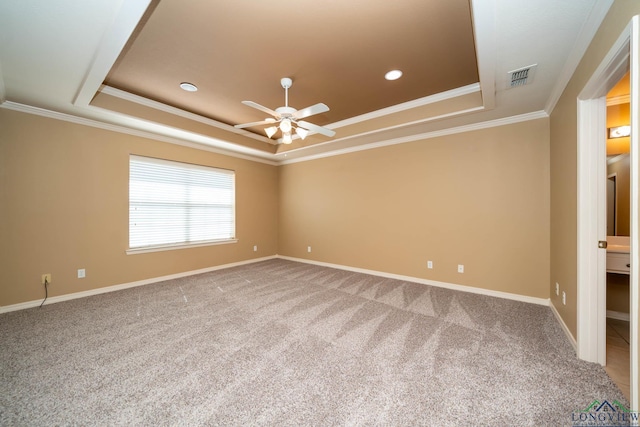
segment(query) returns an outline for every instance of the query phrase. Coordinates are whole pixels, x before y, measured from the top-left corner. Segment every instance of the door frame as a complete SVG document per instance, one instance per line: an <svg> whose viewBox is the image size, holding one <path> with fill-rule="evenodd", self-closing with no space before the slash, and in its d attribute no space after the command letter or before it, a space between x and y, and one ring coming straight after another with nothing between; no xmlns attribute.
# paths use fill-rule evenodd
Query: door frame
<svg viewBox="0 0 640 427"><path fill-rule="evenodd" d="M633 410L640 409L638 382L638 278L639 266L638 204L639 174L640 170L638 135L639 111L638 86L640 71L638 48L640 17L635 15L623 31L579 95L577 101L578 117L577 160L578 164L577 189L578 202L577 207L577 354L579 358L604 365L606 361L606 250L598 248L598 241L606 239L606 94L630 69L631 75L631 165L630 261L631 265L630 284L630 403Z"/></svg>

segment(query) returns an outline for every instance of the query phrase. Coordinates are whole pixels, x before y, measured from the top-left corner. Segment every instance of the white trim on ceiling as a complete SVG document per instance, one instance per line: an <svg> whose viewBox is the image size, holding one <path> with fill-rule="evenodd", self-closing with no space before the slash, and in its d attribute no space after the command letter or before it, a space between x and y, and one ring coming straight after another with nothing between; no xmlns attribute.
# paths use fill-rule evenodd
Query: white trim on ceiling
<svg viewBox="0 0 640 427"><path fill-rule="evenodd" d="M408 126L452 117L467 114L484 110L484 106L480 106L464 110L461 110L437 116L429 117L422 119L397 125L377 129L341 138L332 139L319 143L307 146L291 149L281 153L276 153L280 157L285 154L289 154L329 145L348 140L367 136L382 132L396 129Z"/></svg>
<svg viewBox="0 0 640 427"><path fill-rule="evenodd" d="M394 139L384 140L373 143L308 156L296 159L281 159L288 153L274 154L260 152L258 157L242 154L232 150L226 150L212 147L210 142L194 142L184 139L171 137L126 126L113 124L69 114L57 112L37 107L7 101L0 105L0 108L26 113L116 132L160 141L228 156L275 166L296 163L334 156L421 140L512 124L549 117L545 111L540 111L466 125ZM202 139L211 140L207 136Z"/></svg>
<svg viewBox="0 0 640 427"><path fill-rule="evenodd" d="M73 105L80 106L86 106L96 94L105 78L113 66L148 7L152 0L137 0L135 1L123 1L117 15L108 30L106 31L98 48L94 59L73 102Z"/></svg>
<svg viewBox="0 0 640 427"><path fill-rule="evenodd" d="M475 40L479 78L481 85L483 105L488 110L495 108L495 97L496 91L495 87L496 65L497 56L496 49L496 9L495 0L473 0L471 5L472 9L473 28Z"/></svg>
<svg viewBox="0 0 640 427"><path fill-rule="evenodd" d="M127 126L108 123L88 118L54 111L28 105L8 101L0 104L0 108L31 114L106 130L178 145L251 161L277 166L278 162L267 159L275 154L269 153L242 147L246 152L256 152L255 156L248 154L243 154L238 152L236 147L232 150L227 150L211 146L211 144L218 143L231 144L226 142L207 137L201 135L191 134L188 136L192 136L200 137L200 141L196 142L181 138L162 135L148 131L142 130ZM181 133L187 133L178 129L173 129Z"/></svg>
<svg viewBox="0 0 640 427"><path fill-rule="evenodd" d="M579 64L592 40L613 3L613 0L597 0L594 4L587 20L582 27L577 37L573 47L550 95L544 110L549 114L552 112Z"/></svg>
<svg viewBox="0 0 640 427"><path fill-rule="evenodd" d="M473 83L473 84L420 98L357 116L324 126L330 129L335 129L382 117L411 109L420 107L431 104L448 100L480 91L480 83ZM430 119L423 120L400 125L401 126L409 125L425 121ZM381 129L377 131L382 131L387 129Z"/></svg>
<svg viewBox="0 0 640 427"><path fill-rule="evenodd" d="M147 98L109 86L104 85L100 90L102 93L154 109L201 123L227 131L249 137L270 144L275 145L275 141L268 138L245 130L241 130L225 123L214 120L207 117L178 108Z"/></svg>
<svg viewBox="0 0 640 427"><path fill-rule="evenodd" d="M237 129L233 126L153 100L108 86L103 86L102 93L182 117L215 127L223 130L250 137L273 145L273 140L253 133ZM334 129L408 110L452 99L480 91L480 83L475 83L466 86L410 101L330 124L325 126L330 129ZM351 139L357 137L365 136L372 133L377 133L400 127L413 125L425 122L484 109L484 107L471 109L433 117L429 117L422 119L351 136L344 139ZM310 147L315 147L329 143L334 143L343 139L333 139ZM299 149L304 149L309 147L302 147Z"/></svg>
<svg viewBox="0 0 640 427"><path fill-rule="evenodd" d="M286 158L279 163L283 165L313 160L367 150L421 140L428 139L472 131L496 127L549 117L545 111L538 111L536 112L528 113L515 116L477 123L444 129L442 130L413 135L405 137L391 139L377 142L314 155L310 155L302 158L286 160ZM288 153L282 153L277 156L285 155Z"/></svg>

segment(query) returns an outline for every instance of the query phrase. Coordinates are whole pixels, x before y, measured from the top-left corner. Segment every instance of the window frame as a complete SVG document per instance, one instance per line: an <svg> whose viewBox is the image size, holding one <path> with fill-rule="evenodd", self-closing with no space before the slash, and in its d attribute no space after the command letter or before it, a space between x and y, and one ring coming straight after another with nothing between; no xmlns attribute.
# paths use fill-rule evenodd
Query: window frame
<svg viewBox="0 0 640 427"><path fill-rule="evenodd" d="M237 243L238 241L236 234L237 217L236 212L236 174L234 170L226 169L210 166L179 161L151 157L133 154L129 154L129 161L128 192L128 230L127 254L133 254L155 252L217 245ZM232 203L231 207L232 211L232 237L228 238L180 242L131 247L132 222L131 217L132 204L131 191L132 161L135 160L145 162L151 164L162 165L181 168L187 170L204 170L208 172L218 172L232 177Z"/></svg>

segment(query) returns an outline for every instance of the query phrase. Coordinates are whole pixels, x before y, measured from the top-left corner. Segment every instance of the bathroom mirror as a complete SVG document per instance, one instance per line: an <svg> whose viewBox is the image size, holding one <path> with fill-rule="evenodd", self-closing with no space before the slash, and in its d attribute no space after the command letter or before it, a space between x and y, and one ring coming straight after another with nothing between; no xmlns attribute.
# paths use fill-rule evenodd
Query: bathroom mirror
<svg viewBox="0 0 640 427"><path fill-rule="evenodd" d="M607 161L607 235L612 236L629 236L630 226L629 220L630 210L630 155L628 153L615 156L611 156Z"/></svg>

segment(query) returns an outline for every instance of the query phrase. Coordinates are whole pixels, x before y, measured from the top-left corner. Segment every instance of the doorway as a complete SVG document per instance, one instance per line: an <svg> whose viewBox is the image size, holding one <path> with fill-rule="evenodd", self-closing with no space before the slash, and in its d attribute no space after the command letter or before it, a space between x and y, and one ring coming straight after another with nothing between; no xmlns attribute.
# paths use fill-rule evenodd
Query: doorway
<svg viewBox="0 0 640 427"><path fill-rule="evenodd" d="M639 17L635 16L606 56L578 97L578 182L577 279L577 354L582 359L606 365L606 250L600 242L606 241L607 234L606 213L607 206L606 199L607 176L606 163L606 94L630 69L630 106L631 110L630 173L631 200L630 205L630 320L630 408L637 411L640 407L638 383L638 270L640 266L638 260L639 247L638 218L639 159L638 126L640 67L638 55L639 27Z"/></svg>
<svg viewBox="0 0 640 427"><path fill-rule="evenodd" d="M629 309L630 305L629 270L626 266L629 262L630 204L630 139L627 133L630 121L630 75L628 72L606 95L606 124L607 128L606 145L607 182L606 197L607 201L606 220L606 233L608 242L606 268L606 361L605 370L627 398L630 399L630 328Z"/></svg>

